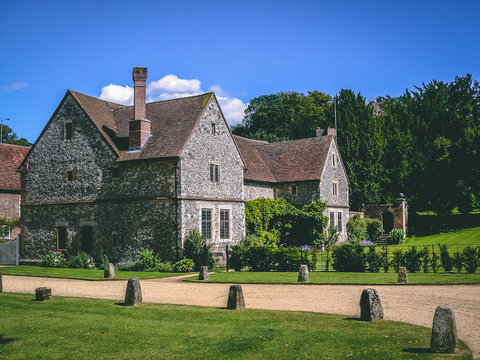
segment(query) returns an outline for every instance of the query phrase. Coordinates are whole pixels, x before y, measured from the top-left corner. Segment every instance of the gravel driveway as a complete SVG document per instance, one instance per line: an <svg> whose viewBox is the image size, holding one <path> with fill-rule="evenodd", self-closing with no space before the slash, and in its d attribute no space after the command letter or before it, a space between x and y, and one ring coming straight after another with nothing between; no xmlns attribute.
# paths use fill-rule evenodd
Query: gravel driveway
<svg viewBox="0 0 480 360"><path fill-rule="evenodd" d="M458 335L472 350L475 359L480 359L480 285L405 286L382 286L376 285L371 287L376 288L384 308L385 319L406 322L431 328L435 309L438 305L453 307L456 320ZM369 286L359 285L242 285L247 308L283 310L295 310L341 314L359 316L359 301L362 290ZM229 284L196 283L182 282L177 278L165 278L161 279L141 280L143 300L149 302L222 307L226 306ZM45 286L52 288L52 296L57 295L106 299L123 300L127 281L92 281L12 276L3 276L3 287L6 292L34 293L36 287Z"/></svg>

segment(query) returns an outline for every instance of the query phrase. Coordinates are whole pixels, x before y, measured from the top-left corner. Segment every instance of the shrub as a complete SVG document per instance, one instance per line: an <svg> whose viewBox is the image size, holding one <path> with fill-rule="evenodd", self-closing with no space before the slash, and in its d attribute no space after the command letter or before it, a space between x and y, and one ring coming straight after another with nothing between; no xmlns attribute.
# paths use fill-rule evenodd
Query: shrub
<svg viewBox="0 0 480 360"><path fill-rule="evenodd" d="M79 252L77 255L67 262L68 267L72 268L89 269L94 269L95 267L94 260L91 256L84 252Z"/></svg>
<svg viewBox="0 0 480 360"><path fill-rule="evenodd" d="M405 254L404 254L402 249L401 248L397 248L393 250L393 258L391 262L391 265L393 269L397 272L399 271L399 267L403 267L407 265L406 264Z"/></svg>
<svg viewBox="0 0 480 360"><path fill-rule="evenodd" d="M283 271L298 271L302 263L307 262L305 258L302 259L302 255L299 248L295 247L290 248L282 247L275 251L276 253L275 260L276 266L276 270Z"/></svg>
<svg viewBox="0 0 480 360"><path fill-rule="evenodd" d="M45 255L42 259L40 263L40 266L47 267L62 267L66 264L66 260L63 253L59 251L51 251L51 252Z"/></svg>
<svg viewBox="0 0 480 360"><path fill-rule="evenodd" d="M183 273L186 272L190 272L194 271L194 262L192 259L188 259L186 258L176 262L173 266L174 273L175 272Z"/></svg>
<svg viewBox="0 0 480 360"><path fill-rule="evenodd" d="M235 271L239 271L246 266L246 262L245 258L246 252L246 247L242 244L240 244L232 247L229 254L229 264Z"/></svg>
<svg viewBox="0 0 480 360"><path fill-rule="evenodd" d="M159 265L161 261L159 257L154 255L152 250L146 249L142 249L137 255L137 263L139 267L139 270L146 271L157 271Z"/></svg>
<svg viewBox="0 0 480 360"><path fill-rule="evenodd" d="M142 266L138 260L134 261L128 261L124 263L118 265L118 270L121 271L140 271Z"/></svg>
<svg viewBox="0 0 480 360"><path fill-rule="evenodd" d="M400 244L404 239L404 234L403 230L399 229L396 229L392 230L390 238L390 243L396 245Z"/></svg>
<svg viewBox="0 0 480 360"><path fill-rule="evenodd" d="M252 271L269 271L274 269L275 263L276 248L271 246L252 246L248 247L245 255L246 265L250 267Z"/></svg>
<svg viewBox="0 0 480 360"><path fill-rule="evenodd" d="M438 266L439 258L438 254L433 251L432 253L431 262L432 270L435 274L438 270Z"/></svg>
<svg viewBox="0 0 480 360"><path fill-rule="evenodd" d="M333 268L338 271L353 272L365 272L365 254L363 253L364 247L358 244L346 244L341 246L340 246L333 249L332 257L333 259Z"/></svg>
<svg viewBox="0 0 480 360"><path fill-rule="evenodd" d="M381 221L377 219L366 218L366 228L368 240L372 242L373 243L378 243L379 239L383 232L383 229Z"/></svg>
<svg viewBox="0 0 480 360"><path fill-rule="evenodd" d="M96 267L100 270L104 270L109 262L109 261L108 257L104 255L104 256L101 257L99 265Z"/></svg>
<svg viewBox="0 0 480 360"><path fill-rule="evenodd" d="M158 264L158 271L161 272L173 272L173 268L170 262L164 262L166 263L162 263Z"/></svg>
<svg viewBox="0 0 480 360"><path fill-rule="evenodd" d="M420 271L422 263L422 252L418 251L416 247L411 247L410 249L406 251L405 256L405 264L408 272L410 272L414 273Z"/></svg>
<svg viewBox="0 0 480 360"><path fill-rule="evenodd" d="M430 269L431 264L431 260L428 247L424 247L421 251L422 265L422 269L424 273L428 273Z"/></svg>
<svg viewBox="0 0 480 360"><path fill-rule="evenodd" d="M381 251L380 249L379 255L381 259L381 265L383 268L384 272L388 272L389 271L390 263L388 257L388 246L382 246Z"/></svg>
<svg viewBox="0 0 480 360"><path fill-rule="evenodd" d="M368 240L366 221L362 218L361 218L359 214L355 214L348 222L347 225L347 229L348 241L350 244L354 244L358 243L363 240Z"/></svg>
<svg viewBox="0 0 480 360"><path fill-rule="evenodd" d="M210 249L207 245L204 236L200 234L197 230L191 230L189 234L185 240L184 245L183 254L185 258L192 259L194 262L194 270L198 271L203 266L207 266L211 269L214 265L213 255Z"/></svg>
<svg viewBox="0 0 480 360"><path fill-rule="evenodd" d="M453 262L453 266L457 271L460 274L463 267L463 257L461 253L457 252L453 255L452 262Z"/></svg>
<svg viewBox="0 0 480 360"><path fill-rule="evenodd" d="M382 258L381 253L377 253L376 248L375 246L369 246L368 251L366 255L367 269L368 272L374 273L378 273L380 269L382 266Z"/></svg>
<svg viewBox="0 0 480 360"><path fill-rule="evenodd" d="M440 252L440 258L441 264L445 271L445 272L449 272L452 270L453 266L453 259L448 252L447 246L439 244Z"/></svg>
<svg viewBox="0 0 480 360"><path fill-rule="evenodd" d="M465 270L469 273L475 273L480 263L480 258L479 253L480 247L475 248L468 246L463 250L462 256L463 255L464 264Z"/></svg>

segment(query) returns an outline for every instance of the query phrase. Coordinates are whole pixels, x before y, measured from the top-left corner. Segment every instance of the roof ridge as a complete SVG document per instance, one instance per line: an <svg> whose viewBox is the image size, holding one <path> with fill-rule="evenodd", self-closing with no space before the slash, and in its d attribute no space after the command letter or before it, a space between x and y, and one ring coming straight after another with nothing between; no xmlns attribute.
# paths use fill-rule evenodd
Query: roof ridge
<svg viewBox="0 0 480 360"><path fill-rule="evenodd" d="M197 97L201 97L207 95L211 95L215 93L213 92L207 92L205 93L183 97L179 97L170 99L159 100L157 101L147 102L147 104L152 104L156 103L172 101L176 101L186 99L192 99ZM132 106L134 105L129 105Z"/></svg>
<svg viewBox="0 0 480 360"><path fill-rule="evenodd" d="M114 109L123 107L127 107L130 105L125 105L102 99L82 93L69 89L66 91L72 93L73 96L79 95L87 97L94 100L103 102L109 104L115 105L117 107Z"/></svg>

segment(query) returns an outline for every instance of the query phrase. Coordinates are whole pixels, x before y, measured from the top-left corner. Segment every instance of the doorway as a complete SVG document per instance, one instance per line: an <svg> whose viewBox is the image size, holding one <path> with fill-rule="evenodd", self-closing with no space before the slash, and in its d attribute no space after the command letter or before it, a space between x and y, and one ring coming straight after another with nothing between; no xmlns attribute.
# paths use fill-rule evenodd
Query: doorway
<svg viewBox="0 0 480 360"><path fill-rule="evenodd" d="M382 214L382 226L385 234L386 233L390 233L393 229L394 228L393 213L387 211Z"/></svg>
<svg viewBox="0 0 480 360"><path fill-rule="evenodd" d="M91 226L82 226L81 231L81 250L91 255L93 248L93 227Z"/></svg>

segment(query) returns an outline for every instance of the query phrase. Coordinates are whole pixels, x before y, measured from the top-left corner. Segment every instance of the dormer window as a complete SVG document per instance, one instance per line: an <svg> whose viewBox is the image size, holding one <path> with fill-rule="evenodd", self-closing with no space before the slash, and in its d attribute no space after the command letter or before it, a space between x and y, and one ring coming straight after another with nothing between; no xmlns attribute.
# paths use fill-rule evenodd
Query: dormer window
<svg viewBox="0 0 480 360"><path fill-rule="evenodd" d="M71 122L67 122L65 123L64 124L64 140L71 140L73 137L73 123Z"/></svg>
<svg viewBox="0 0 480 360"><path fill-rule="evenodd" d="M213 123L211 125L212 136L213 134L215 137L216 133L216 125L217 124Z"/></svg>

